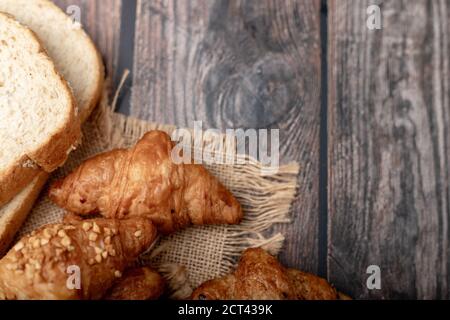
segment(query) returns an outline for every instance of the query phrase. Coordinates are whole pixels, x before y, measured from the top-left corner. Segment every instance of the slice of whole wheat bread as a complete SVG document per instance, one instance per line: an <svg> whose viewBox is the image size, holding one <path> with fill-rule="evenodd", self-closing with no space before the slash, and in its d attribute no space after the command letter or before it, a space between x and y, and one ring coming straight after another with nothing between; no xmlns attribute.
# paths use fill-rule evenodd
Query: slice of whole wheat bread
<svg viewBox="0 0 450 320"><path fill-rule="evenodd" d="M0 13L0 169L0 205L5 204L29 183L38 173L39 167L47 172L51 172L64 163L69 153L80 137L80 126L76 113L76 104L71 91L66 82L60 75L33 32L6 14Z"/></svg>
<svg viewBox="0 0 450 320"><path fill-rule="evenodd" d="M79 107L81 120L85 121L99 100L103 87L104 69L101 57L92 41L83 30L68 17L64 12L51 2L46 0L0 0L0 9L14 15L23 23L30 26L38 35L54 61L73 88ZM41 171L35 179L11 201L6 205L0 208L0 253L7 249L14 236L27 216L47 179L47 175ZM72 50L74 45L78 50ZM66 30L64 32L56 29ZM60 34L65 34L62 38Z"/></svg>

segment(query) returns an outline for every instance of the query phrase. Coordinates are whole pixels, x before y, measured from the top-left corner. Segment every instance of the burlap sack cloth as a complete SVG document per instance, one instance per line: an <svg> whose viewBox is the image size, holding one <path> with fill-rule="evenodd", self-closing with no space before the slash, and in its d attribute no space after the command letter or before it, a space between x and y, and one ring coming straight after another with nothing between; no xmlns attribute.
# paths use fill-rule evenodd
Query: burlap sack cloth
<svg viewBox="0 0 450 320"><path fill-rule="evenodd" d="M298 164L294 163L280 167L276 174L265 174L261 164L254 160L246 158L247 163L238 165L205 164L206 168L213 174L238 198L244 210L245 217L242 223L236 226L210 226L192 227L173 235L160 239L140 260L164 273L172 266L184 266L187 273L184 282L193 289L205 281L225 274L234 267L242 251L249 247L261 246L273 254L277 254L283 245L284 237L280 234L268 235L264 232L277 223L286 223L290 221L289 213L291 203L295 195L298 170ZM72 153L67 164L52 175L49 182L65 176L75 168L84 160L98 153L119 147L130 147L146 132L153 129L163 130L169 133L176 127L147 122L127 117L113 112L104 99L100 106L83 128L83 144ZM46 187L19 233L18 238L42 225L60 221L65 212L49 201ZM172 286L178 286L175 279Z"/></svg>

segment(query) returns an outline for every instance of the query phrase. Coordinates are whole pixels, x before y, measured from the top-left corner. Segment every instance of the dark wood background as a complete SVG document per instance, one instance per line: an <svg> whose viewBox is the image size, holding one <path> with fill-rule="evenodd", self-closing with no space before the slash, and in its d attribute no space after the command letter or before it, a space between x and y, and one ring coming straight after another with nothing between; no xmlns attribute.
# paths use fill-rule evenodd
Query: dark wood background
<svg viewBox="0 0 450 320"><path fill-rule="evenodd" d="M282 162L294 160L300 162L299 189L293 208L294 224L275 227L286 235L286 244L280 259L288 266L299 268L325 276L341 290L357 298L449 298L450 272L449 220L450 214L450 108L449 73L450 55L450 0L328 0L56 0L64 10L70 5L79 5L82 23L97 44L104 58L108 74L116 85L125 68L132 72L118 110L143 119L191 127L194 120L202 120L205 128L281 128ZM366 26L367 6L378 3L382 11L382 30L369 30ZM368 265L377 265L381 268L382 290L369 290L366 286Z"/></svg>

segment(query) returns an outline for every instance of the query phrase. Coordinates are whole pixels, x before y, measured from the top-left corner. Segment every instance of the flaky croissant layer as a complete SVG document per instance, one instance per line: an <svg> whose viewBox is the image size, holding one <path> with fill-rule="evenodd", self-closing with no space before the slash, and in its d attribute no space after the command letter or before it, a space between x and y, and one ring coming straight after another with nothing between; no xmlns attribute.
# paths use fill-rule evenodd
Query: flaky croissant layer
<svg viewBox="0 0 450 320"><path fill-rule="evenodd" d="M55 183L50 189L49 196L57 205L67 210L81 215L100 214L108 218L124 218L136 216L149 218L163 234L171 233L191 224L199 225L208 224L234 224L239 223L243 215L240 204L226 188L201 165L175 164L170 157L174 145L166 133L159 131L150 131L131 149L118 149L98 155L88 160L65 178Z"/></svg>
<svg viewBox="0 0 450 320"><path fill-rule="evenodd" d="M146 219L132 219L123 221L102 219L75 221L70 224L54 224L45 226L20 240L0 262L0 299L53 300L86 299L100 299L116 280L121 277L124 270L134 262L155 240L157 232L154 226Z"/></svg>

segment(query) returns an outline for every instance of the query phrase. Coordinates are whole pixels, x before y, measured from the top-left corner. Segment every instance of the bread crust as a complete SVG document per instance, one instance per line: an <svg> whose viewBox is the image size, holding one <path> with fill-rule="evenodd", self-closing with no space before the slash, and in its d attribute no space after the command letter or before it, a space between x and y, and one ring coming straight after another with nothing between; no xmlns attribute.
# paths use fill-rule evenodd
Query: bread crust
<svg viewBox="0 0 450 320"><path fill-rule="evenodd" d="M34 203L38 197L41 189L45 184L48 178L48 174L45 172L40 172L24 191L23 195L24 197L19 199L15 199L0 209L0 257L2 257L6 252L9 246L13 240L16 233L24 222Z"/></svg>
<svg viewBox="0 0 450 320"><path fill-rule="evenodd" d="M4 174L4 176L0 185L0 206L1 206L7 203L37 176L41 171L39 168L28 156L24 155L19 162L23 165L17 165L8 169Z"/></svg>
<svg viewBox="0 0 450 320"><path fill-rule="evenodd" d="M94 92L89 104L83 108L79 108L81 109L79 118L81 123L84 123L89 117L93 111L100 101L102 95L105 79L105 70L101 54L93 42L92 39L85 34L88 39L88 44L95 53L97 58L98 65L96 69L97 77L97 81Z"/></svg>
<svg viewBox="0 0 450 320"><path fill-rule="evenodd" d="M76 102L71 90L67 83L59 73L35 33L15 20L11 15L0 12L0 20L4 20L7 24L14 24L18 31L24 33L38 50L36 54L42 61L46 60L47 66L51 68L50 72L61 83L62 93L66 96L69 110L65 120L65 124L40 144L41 146L23 155L18 162L5 169L0 172L0 203L0 207L9 201L28 184L32 181L35 176L39 173L39 168L46 172L52 172L65 162L69 153L78 142L81 135L80 124L79 120L76 116Z"/></svg>
<svg viewBox="0 0 450 320"><path fill-rule="evenodd" d="M93 92L88 102L84 105L79 105L79 118L81 123L83 123L88 119L91 114L93 110L97 105L100 99L103 90L105 75L105 70L102 57L99 51L94 43L84 30L82 27L73 31L75 32L85 41L86 51L90 51L96 58L96 64L95 68L96 76L97 81L92 92ZM39 2L40 6L45 7L49 10L51 10L58 14L64 15L64 17L69 19L64 11L56 5L50 0L33 0Z"/></svg>

